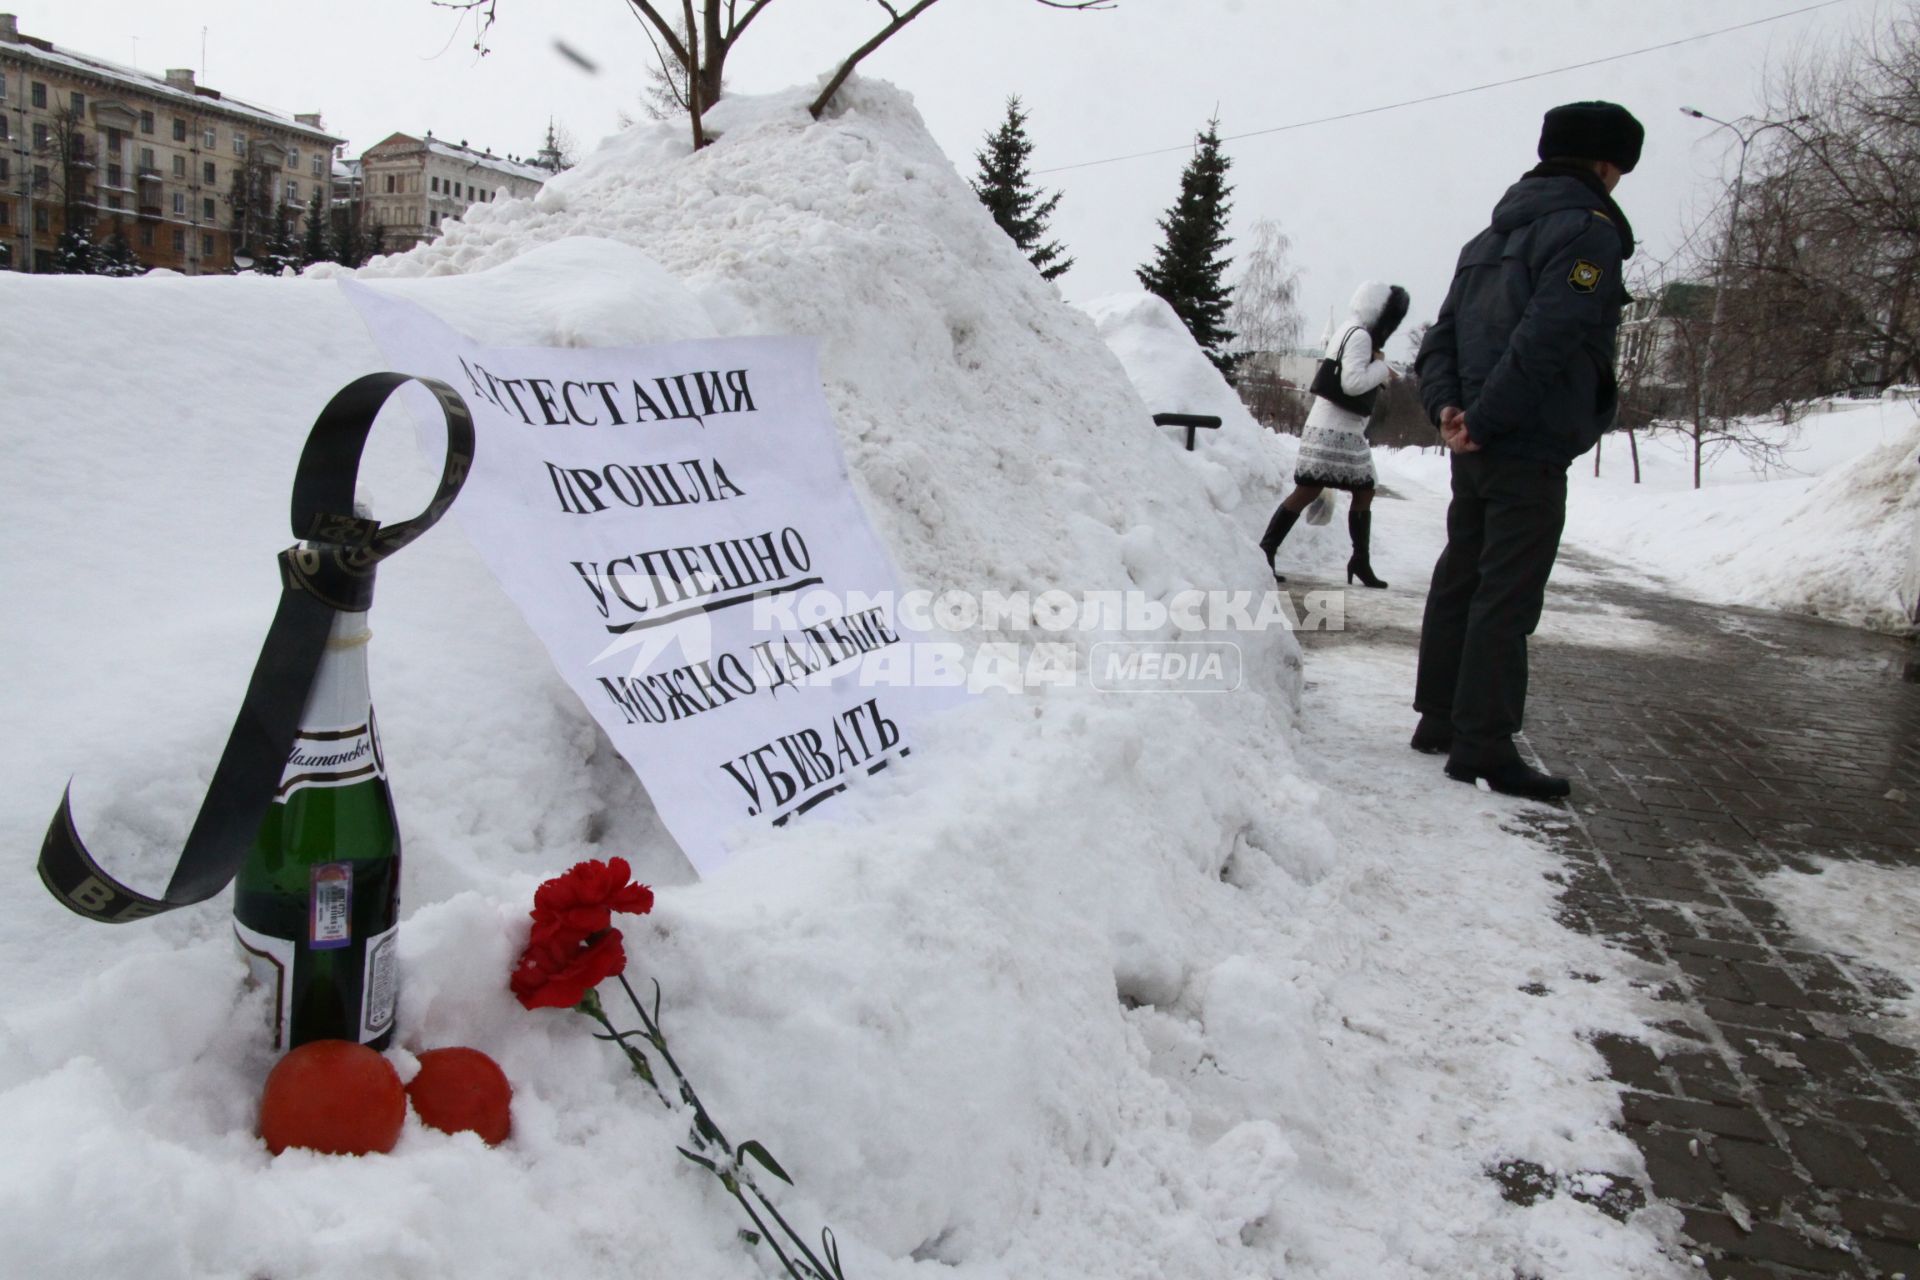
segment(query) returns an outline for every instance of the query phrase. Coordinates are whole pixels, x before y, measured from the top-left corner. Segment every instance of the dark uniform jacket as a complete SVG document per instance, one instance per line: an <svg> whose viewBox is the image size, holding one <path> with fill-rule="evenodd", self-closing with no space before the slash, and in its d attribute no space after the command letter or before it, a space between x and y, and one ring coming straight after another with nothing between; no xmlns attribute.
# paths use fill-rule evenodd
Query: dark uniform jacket
<svg viewBox="0 0 1920 1280"><path fill-rule="evenodd" d="M1633 252L1632 230L1596 174L1582 168L1544 163L1513 184L1494 208L1491 225L1463 247L1447 297L1421 345L1416 364L1423 406L1437 425L1443 407L1458 406L1466 412L1470 437L1490 456L1566 465L1590 448L1611 425L1618 405L1614 368L1617 329L1627 293L1622 281L1622 261Z"/></svg>

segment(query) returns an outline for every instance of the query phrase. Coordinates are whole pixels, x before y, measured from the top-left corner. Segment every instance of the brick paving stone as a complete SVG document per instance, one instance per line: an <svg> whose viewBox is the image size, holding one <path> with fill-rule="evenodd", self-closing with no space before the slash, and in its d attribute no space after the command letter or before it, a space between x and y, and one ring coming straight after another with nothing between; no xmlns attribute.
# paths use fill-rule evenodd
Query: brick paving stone
<svg viewBox="0 0 1920 1280"><path fill-rule="evenodd" d="M1782 866L1814 872L1836 857L1920 868L1920 685L1901 680L1910 647L1896 640L1791 617L1695 604L1606 579L1605 567L1563 550L1563 560L1600 572L1550 594L1552 604L1639 616L1687 643L1614 649L1549 640L1534 642L1527 742L1547 767L1573 777L1571 804L1517 807L1517 821L1566 855L1560 918L1653 966L1645 991L1675 1009L1662 1049L1609 1035L1593 1042L1622 1091L1623 1128L1644 1154L1653 1195L1682 1208L1685 1245L1721 1280L1920 1275L1920 1055L1874 1034L1871 1015L1905 990L1897 978L1794 933L1762 881ZM1406 644L1413 635L1395 630L1381 639Z"/></svg>

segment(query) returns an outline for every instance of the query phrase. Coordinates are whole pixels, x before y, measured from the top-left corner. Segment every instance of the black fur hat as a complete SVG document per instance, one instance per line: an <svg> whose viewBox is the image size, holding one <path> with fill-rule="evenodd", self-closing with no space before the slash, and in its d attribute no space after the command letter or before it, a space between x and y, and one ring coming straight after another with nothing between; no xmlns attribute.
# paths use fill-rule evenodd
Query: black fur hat
<svg viewBox="0 0 1920 1280"><path fill-rule="evenodd" d="M1410 295L1406 289L1394 284L1390 289L1388 297L1379 316L1368 328L1376 348L1382 348L1404 319L1410 307Z"/></svg>
<svg viewBox="0 0 1920 1280"><path fill-rule="evenodd" d="M1585 101L1558 106L1545 113L1537 150L1540 160L1564 158L1607 161L1617 165L1623 172L1632 172L1640 158L1644 137L1644 127L1627 109L1617 104L1601 101Z"/></svg>

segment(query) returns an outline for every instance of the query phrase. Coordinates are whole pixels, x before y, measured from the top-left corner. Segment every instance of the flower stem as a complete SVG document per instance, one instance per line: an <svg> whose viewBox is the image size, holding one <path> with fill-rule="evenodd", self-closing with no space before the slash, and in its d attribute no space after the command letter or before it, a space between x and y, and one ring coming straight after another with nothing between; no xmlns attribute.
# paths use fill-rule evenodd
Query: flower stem
<svg viewBox="0 0 1920 1280"><path fill-rule="evenodd" d="M644 1037L674 1076L681 1100L693 1114L692 1140L695 1151L679 1148L682 1156L712 1173L740 1205L793 1280L844 1280L830 1230L821 1233L830 1261L824 1264L758 1186L741 1153L726 1139L672 1055L656 1018L642 1003L623 973L617 977L644 1026ZM641 1033L616 1031L606 1016L596 991L589 994L577 1007L607 1029L600 1038L613 1041L626 1053L636 1072L649 1082L665 1107L673 1107L644 1054L628 1042ZM744 1192L749 1192L786 1237L799 1259L790 1257ZM756 1142L746 1146L778 1173L780 1169ZM702 1154L716 1147L725 1155L725 1163ZM660 988L655 983L656 1011Z"/></svg>

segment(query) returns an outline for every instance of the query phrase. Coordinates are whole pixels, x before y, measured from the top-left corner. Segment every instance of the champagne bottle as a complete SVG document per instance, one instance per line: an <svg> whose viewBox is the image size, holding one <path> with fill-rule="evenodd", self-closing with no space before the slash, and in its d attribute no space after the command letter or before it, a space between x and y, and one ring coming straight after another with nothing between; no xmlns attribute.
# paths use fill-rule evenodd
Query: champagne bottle
<svg viewBox="0 0 1920 1280"><path fill-rule="evenodd" d="M397 997L397 931L401 849L368 687L366 612L336 613L277 794L235 883L233 928L253 974L271 993L275 1048L284 1051L312 1040L338 1038L384 1048L391 1040Z"/></svg>

